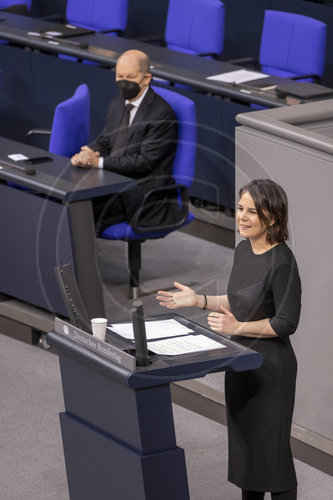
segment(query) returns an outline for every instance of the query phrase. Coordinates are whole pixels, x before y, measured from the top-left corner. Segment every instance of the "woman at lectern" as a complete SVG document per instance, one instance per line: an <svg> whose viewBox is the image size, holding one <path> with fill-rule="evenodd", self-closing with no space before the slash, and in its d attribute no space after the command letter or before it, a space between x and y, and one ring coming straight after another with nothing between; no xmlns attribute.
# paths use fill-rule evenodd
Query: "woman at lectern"
<svg viewBox="0 0 333 500"><path fill-rule="evenodd" d="M293 254L285 242L288 237L287 223L288 215L288 203L285 191L271 179L261 179L250 182L240 190L236 219L240 235L245 238L236 248L226 295L218 296L198 295L193 289L176 282L177 292L159 291L157 297L163 307L171 309L187 306L193 306L211 311L208 316L208 325L215 333L231 335L234 340L263 354L264 360L262 367L256 370L240 372L227 371L225 377L225 390L227 414L229 449L228 480L242 488L242 500L262 500L266 492L270 492L273 500L295 500L297 496L297 482L290 444L290 434L294 404L297 363L289 338L297 328L301 306L301 285L297 265Z"/></svg>

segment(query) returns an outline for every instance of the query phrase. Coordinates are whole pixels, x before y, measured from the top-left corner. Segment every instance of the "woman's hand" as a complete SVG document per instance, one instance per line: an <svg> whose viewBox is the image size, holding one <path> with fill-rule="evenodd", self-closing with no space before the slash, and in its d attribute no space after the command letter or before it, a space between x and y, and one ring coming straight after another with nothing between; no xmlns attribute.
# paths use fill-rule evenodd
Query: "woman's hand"
<svg viewBox="0 0 333 500"><path fill-rule="evenodd" d="M198 297L195 291L189 287L181 284L177 282L174 282L174 287L182 291L176 292L158 291L156 299L160 301L159 305L163 306L169 309L175 309L181 307L186 307L195 306L197 303L197 299Z"/></svg>
<svg viewBox="0 0 333 500"><path fill-rule="evenodd" d="M232 334L236 335L239 334L241 323L237 321L235 317L229 310L222 306L220 308L223 313L215 312L211 312L208 316L208 323L210 327L214 332L227 334L232 335Z"/></svg>

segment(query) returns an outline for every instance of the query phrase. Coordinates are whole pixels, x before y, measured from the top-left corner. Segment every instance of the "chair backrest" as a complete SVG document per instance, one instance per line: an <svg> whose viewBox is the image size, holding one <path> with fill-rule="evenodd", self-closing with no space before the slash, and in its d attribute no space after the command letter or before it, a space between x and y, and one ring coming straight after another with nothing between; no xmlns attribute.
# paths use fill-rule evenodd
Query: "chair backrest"
<svg viewBox="0 0 333 500"><path fill-rule="evenodd" d="M128 0L67 0L66 18L68 22L83 27L93 29L96 31L101 30L119 30L124 31L127 23Z"/></svg>
<svg viewBox="0 0 333 500"><path fill-rule="evenodd" d="M178 141L175 159L173 166L173 176L176 182L184 185L190 187L193 181L195 170L196 147L197 137L196 116L195 105L193 101L182 95L167 89L152 86L153 90L165 100L172 108L176 116L178 124Z"/></svg>
<svg viewBox="0 0 333 500"><path fill-rule="evenodd" d="M310 74L314 74L320 77L324 73L326 42L326 24L322 22L309 17L293 13L269 10L265 10L265 14L262 34L259 60L263 71L269 74L284 77L289 77Z"/></svg>
<svg viewBox="0 0 333 500"><path fill-rule="evenodd" d="M89 90L86 84L81 84L76 90L73 96L67 100L60 103L56 108L54 115L50 140L49 151L63 156L70 157L79 151L80 147L88 143L90 135L90 95Z"/></svg>
<svg viewBox="0 0 333 500"><path fill-rule="evenodd" d="M224 39L224 5L221 0L170 0L168 10L165 34L165 38L168 48L189 54L210 53L221 54L223 49Z"/></svg>

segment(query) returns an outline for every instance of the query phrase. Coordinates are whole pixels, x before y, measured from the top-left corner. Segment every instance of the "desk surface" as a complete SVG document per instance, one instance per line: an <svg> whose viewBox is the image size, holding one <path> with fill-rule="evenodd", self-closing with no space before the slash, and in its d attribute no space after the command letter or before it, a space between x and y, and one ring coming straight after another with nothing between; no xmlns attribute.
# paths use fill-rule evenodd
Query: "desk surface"
<svg viewBox="0 0 333 500"><path fill-rule="evenodd" d="M34 36L28 33L55 28L56 24L43 20L10 14L6 14L6 19L0 23L0 37L16 44L35 48L54 53L61 53L96 62L108 67L114 67L117 59L124 51L135 48L144 51L150 56L153 76L174 82L190 86L200 91L209 92L247 103L252 102L263 106L276 107L286 106L285 100L276 97L273 91L250 90L245 86L229 84L211 80L207 80L207 76L213 75L240 69L240 67L229 63L174 51L166 48L141 42L134 40L97 33L72 37L55 41ZM285 79L274 77L277 84L285 83Z"/></svg>
<svg viewBox="0 0 333 500"><path fill-rule="evenodd" d="M6 138L0 137L0 179L13 182L26 187L34 189L41 193L57 198L64 201L77 201L110 194L135 187L137 182L127 177L108 171L101 169L86 169L76 168L72 166L68 158L62 157L28 145L11 140ZM46 156L50 157L54 161L33 165L36 174L32 175L28 175L21 170L27 167L25 163L21 161L16 162L8 158L8 154L22 154L30 158Z"/></svg>

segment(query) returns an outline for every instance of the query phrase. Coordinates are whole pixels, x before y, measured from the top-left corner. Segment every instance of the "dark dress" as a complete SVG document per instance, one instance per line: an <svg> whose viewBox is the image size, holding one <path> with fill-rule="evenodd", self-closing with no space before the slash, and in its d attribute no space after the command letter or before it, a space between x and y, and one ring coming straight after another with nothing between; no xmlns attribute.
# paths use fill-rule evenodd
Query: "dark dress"
<svg viewBox="0 0 333 500"><path fill-rule="evenodd" d="M262 339L237 336L231 338L263 354L264 360L262 367L256 370L236 373L232 371L226 373L225 388L227 411L229 447L229 465L228 480L246 490L273 492L291 489L298 486L290 446L290 433L294 403L297 362L288 336L296 330L299 318L301 303L301 286L296 261L289 247L283 242L262 254L254 254L249 240L244 240L236 248L233 267L228 286L228 298L232 312L238 321L252 321L268 318L273 329L278 337Z"/></svg>

